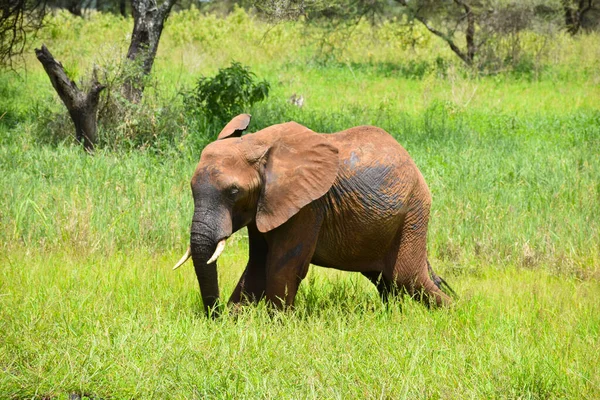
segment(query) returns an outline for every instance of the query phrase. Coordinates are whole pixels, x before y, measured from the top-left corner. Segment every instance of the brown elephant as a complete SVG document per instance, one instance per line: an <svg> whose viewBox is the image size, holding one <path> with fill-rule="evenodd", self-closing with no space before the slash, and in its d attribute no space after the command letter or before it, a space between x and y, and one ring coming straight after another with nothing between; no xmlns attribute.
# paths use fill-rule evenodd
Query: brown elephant
<svg viewBox="0 0 600 400"><path fill-rule="evenodd" d="M427 259L426 240L431 198L426 182L406 150L382 129L370 126L355 127L335 134L319 134L293 121L269 127L255 133L241 136L250 121L250 115L244 114L236 117L223 129L216 140L204 149L191 181L195 209L191 226L190 248L173 269L192 257L206 311L215 306L219 298L216 262L231 234L244 227L248 228L249 248L249 261L230 299L229 303L255 302L263 298L269 303L279 308L292 305L300 283L307 273L309 264L349 271L360 272L376 285L382 299L386 301L390 292L399 289L429 305L448 305L452 300L440 289L445 282L434 274Z"/></svg>

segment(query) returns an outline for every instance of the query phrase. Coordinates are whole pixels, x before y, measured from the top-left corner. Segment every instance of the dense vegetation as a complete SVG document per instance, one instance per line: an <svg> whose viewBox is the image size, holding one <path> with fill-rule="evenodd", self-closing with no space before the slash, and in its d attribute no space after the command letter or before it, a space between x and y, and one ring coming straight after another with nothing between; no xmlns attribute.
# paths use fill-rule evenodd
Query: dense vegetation
<svg viewBox="0 0 600 400"><path fill-rule="evenodd" d="M292 21L269 27L238 10L225 18L201 14L193 9L169 17L152 76L140 105L124 103L116 91L105 90L99 124L100 146L92 157L73 144L73 127L41 68L31 56L25 71L0 73L0 369L0 398L60 397L72 392L102 398L268 397L273 398L451 397L594 398L600 396L600 376L595 355L600 351L600 62L599 34L541 36L533 33L524 36L522 61L507 70L483 73L467 70L442 41L417 26L410 30L393 19L374 28L366 23L324 37L318 27ZM314 268L302 285L296 310L271 317L264 307L250 308L238 316L211 321L203 318L195 275L189 266L175 273L169 270L187 244L192 205L188 182L203 146L212 140L222 127L184 100L201 76L210 76L237 60L271 84L268 100L252 105L250 131L292 119L320 132L332 132L362 124L380 125L409 150L426 178L434 197L428 249L434 266L461 296L453 310L433 311L401 299L385 310L372 286L361 276ZM74 79L86 78L94 63L101 67L100 77L110 83L120 79L130 20L101 13L82 20L59 12L31 46L46 42ZM245 231L237 234L219 264L222 293L226 298L236 283L246 259ZM305 105L299 109L286 100L294 93L304 95Z"/></svg>

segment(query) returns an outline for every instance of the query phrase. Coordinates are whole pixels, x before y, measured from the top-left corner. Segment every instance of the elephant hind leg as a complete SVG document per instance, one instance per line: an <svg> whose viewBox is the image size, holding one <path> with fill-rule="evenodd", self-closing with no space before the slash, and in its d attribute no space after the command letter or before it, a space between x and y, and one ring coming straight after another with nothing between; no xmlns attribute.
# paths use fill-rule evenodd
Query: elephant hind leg
<svg viewBox="0 0 600 400"><path fill-rule="evenodd" d="M429 202L419 202L406 215L398 240L397 250L390 257L389 262L384 271L384 275L412 297L428 306L449 306L452 302L451 298L441 291L430 276L428 266L426 245L427 235L427 225L429 217Z"/></svg>
<svg viewBox="0 0 600 400"><path fill-rule="evenodd" d="M439 307L450 306L452 302L451 298L439 289L432 280L427 277L426 280L418 280L410 286L409 292L413 298L418 300L428 307Z"/></svg>
<svg viewBox="0 0 600 400"><path fill-rule="evenodd" d="M409 261L395 265L392 283L399 291L407 294L414 299L419 301L428 307L439 307L450 306L452 303L452 299L440 289L430 277L428 273L426 263L412 263ZM411 273L406 273L407 270L411 270ZM401 271L405 273L397 273Z"/></svg>

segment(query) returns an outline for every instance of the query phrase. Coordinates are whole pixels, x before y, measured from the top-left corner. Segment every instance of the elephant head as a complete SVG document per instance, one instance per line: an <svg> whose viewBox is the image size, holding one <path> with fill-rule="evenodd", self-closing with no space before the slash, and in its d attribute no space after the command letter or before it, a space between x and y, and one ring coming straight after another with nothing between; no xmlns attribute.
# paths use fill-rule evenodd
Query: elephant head
<svg viewBox="0 0 600 400"><path fill-rule="evenodd" d="M326 135L320 135L299 124L292 122L272 126L253 134L241 136L250 121L250 115L243 114L234 118L221 132L216 140L204 149L191 180L191 185L194 201L194 210L191 227L190 248L174 268L180 267L191 255L197 276L205 309L209 310L217 304L219 297L217 273L217 260L224 248L227 238L241 228L253 224L260 233L267 233L279 227L306 205L324 195L332 186L338 171L338 149L327 140Z"/></svg>

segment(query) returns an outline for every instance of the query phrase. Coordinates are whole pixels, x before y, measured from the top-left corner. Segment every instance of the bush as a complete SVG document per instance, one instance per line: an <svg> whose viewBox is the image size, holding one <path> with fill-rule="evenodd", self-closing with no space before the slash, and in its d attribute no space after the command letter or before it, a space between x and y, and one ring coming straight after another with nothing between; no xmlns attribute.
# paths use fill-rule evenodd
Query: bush
<svg viewBox="0 0 600 400"><path fill-rule="evenodd" d="M232 62L230 67L220 69L215 77L200 77L194 89L185 95L186 105L194 111L203 114L211 119L226 122L233 116L248 111L253 105L266 99L269 93L270 85L266 80L256 82L256 75L250 71L249 67L244 66L237 62Z"/></svg>

